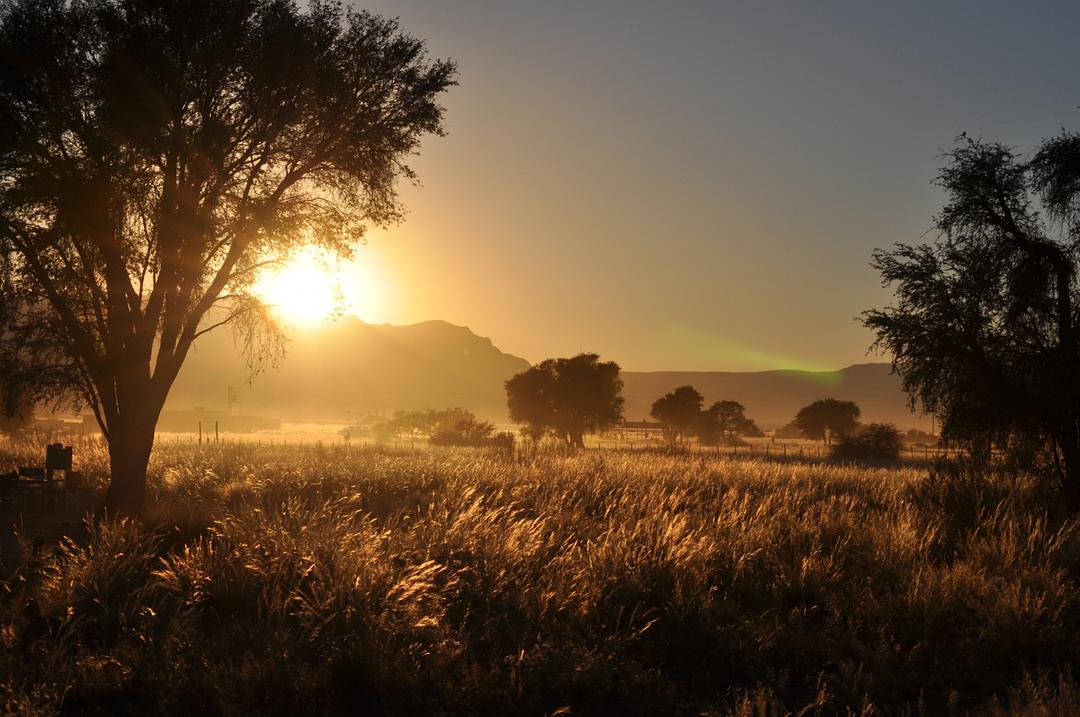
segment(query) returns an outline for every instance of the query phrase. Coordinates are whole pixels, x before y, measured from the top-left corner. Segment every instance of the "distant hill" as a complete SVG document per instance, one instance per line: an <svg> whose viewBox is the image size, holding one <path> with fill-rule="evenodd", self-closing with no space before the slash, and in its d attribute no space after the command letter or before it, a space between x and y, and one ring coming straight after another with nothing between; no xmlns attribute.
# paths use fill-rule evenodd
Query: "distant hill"
<svg viewBox="0 0 1080 717"><path fill-rule="evenodd" d="M442 321L431 321L405 326L367 324L350 317L295 336L287 346L287 354L280 364L257 375L249 386L247 366L227 329L211 332L197 341L170 395L168 409L189 410L197 406L211 410L227 408L227 388L234 387L239 400L238 413L285 418L345 420L352 414L460 406L498 424L507 422L503 381L530 366L527 360L501 352L489 339L478 336L469 329ZM853 400L862 407L864 421L891 421L902 427L929 427L929 418L915 416L908 410L898 377L891 375L888 364L871 363L829 372L781 371L749 372L623 372L627 419L644 419L653 400L678 386L690 383L703 393L708 403L725 398L740 401L762 428L786 424L800 407L822 396Z"/></svg>
<svg viewBox="0 0 1080 717"><path fill-rule="evenodd" d="M747 409L747 414L764 428L777 427L790 421L799 408L816 399L827 397L855 401L862 410L862 420L892 422L904 429L913 427L930 428L929 417L915 415L908 409L899 378L890 372L890 365L885 363L868 363L854 365L837 371L817 372L783 370L755 372L623 372L625 405L625 414L628 420L640 420L648 415L651 403L658 397L678 386L691 384L705 396L706 404L723 399L740 401Z"/></svg>
<svg viewBox="0 0 1080 717"><path fill-rule="evenodd" d="M504 380L530 366L526 360L500 352L489 339L477 336L467 328L436 320L406 326L374 325L349 317L297 335L287 345L287 355L278 365L259 374L249 386L247 365L227 328L212 332L197 340L170 395L168 408L185 409L201 406L211 409L226 408L228 387L235 388L242 413L293 418L316 418L345 420L354 413L460 406L490 420L506 422Z"/></svg>

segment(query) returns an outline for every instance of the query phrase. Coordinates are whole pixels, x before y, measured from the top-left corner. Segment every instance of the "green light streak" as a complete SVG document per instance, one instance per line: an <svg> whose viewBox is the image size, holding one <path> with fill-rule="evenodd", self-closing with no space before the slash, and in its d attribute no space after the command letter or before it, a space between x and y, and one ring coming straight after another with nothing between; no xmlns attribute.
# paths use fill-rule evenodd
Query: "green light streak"
<svg viewBox="0 0 1080 717"><path fill-rule="evenodd" d="M838 384L842 378L840 372L813 360L770 351L685 325L669 325L667 329L668 339L682 355L693 357L696 363L715 366L717 370L750 371L767 371L778 370L792 378L827 386Z"/></svg>

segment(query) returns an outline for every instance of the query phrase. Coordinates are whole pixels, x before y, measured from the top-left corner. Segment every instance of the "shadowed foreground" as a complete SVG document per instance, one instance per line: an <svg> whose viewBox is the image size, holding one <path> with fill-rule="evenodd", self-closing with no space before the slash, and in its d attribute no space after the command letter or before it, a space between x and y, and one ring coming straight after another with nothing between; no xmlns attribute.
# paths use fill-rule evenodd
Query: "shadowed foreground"
<svg viewBox="0 0 1080 717"><path fill-rule="evenodd" d="M554 714L740 714L959 714L1037 715L1080 713L1080 694L1065 666L1080 660L1077 525L1037 507L1053 502L1033 485L944 473L928 479L919 469L869 469L646 455L544 456L518 463L470 450L408 453L344 449L162 446L151 460L151 510L144 523L100 524L56 549L24 538L22 564L8 556L0 615L2 707L11 712L206 713ZM107 457L83 453L81 468L102 479Z"/></svg>

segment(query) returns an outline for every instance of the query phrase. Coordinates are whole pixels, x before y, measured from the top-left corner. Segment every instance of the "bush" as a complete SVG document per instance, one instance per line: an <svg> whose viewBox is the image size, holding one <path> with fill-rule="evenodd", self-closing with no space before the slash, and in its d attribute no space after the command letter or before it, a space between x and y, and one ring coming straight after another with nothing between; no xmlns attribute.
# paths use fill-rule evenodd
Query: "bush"
<svg viewBox="0 0 1080 717"><path fill-rule="evenodd" d="M870 423L860 429L853 436L841 436L831 450L830 457L842 461L894 461L899 459L901 447L901 435L895 425L889 424Z"/></svg>
<svg viewBox="0 0 1080 717"><path fill-rule="evenodd" d="M772 434L774 438L783 439L800 439L804 437L802 432L794 422L790 422L774 430Z"/></svg>
<svg viewBox="0 0 1080 717"><path fill-rule="evenodd" d="M492 424L477 419L470 414L449 424L439 426L429 439L429 443L434 446L480 447L491 444L491 434L494 428Z"/></svg>

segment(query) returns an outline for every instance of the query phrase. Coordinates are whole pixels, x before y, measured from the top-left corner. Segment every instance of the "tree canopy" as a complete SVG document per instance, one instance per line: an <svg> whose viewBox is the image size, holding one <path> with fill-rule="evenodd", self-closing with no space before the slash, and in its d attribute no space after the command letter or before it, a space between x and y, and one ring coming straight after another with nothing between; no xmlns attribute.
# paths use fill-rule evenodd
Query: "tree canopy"
<svg viewBox="0 0 1080 717"><path fill-rule="evenodd" d="M902 446L902 436L894 424L871 423L860 427L853 434L841 435L831 448L829 457L842 461L895 461L899 459Z"/></svg>
<svg viewBox="0 0 1080 717"><path fill-rule="evenodd" d="M665 436L672 445L680 444L687 434L695 433L700 425L704 397L693 386L685 385L677 388L654 401L649 414L663 424Z"/></svg>
<svg viewBox="0 0 1080 717"><path fill-rule="evenodd" d="M250 289L260 268L303 243L346 255L370 223L385 224L402 216L394 181L414 176L406 161L426 135L443 133L440 97L455 80L453 63L428 59L424 43L403 33L395 21L318 0L300 6L289 0L9 0L0 7L0 255L10 322L0 338L3 365L42 398L64 398L73 391L92 409L109 444L113 473L107 502L113 509L132 510L141 502L156 420L177 373L197 336L223 323L240 327L244 343L256 353L266 345L255 340L267 314Z"/></svg>
<svg viewBox="0 0 1080 717"><path fill-rule="evenodd" d="M1077 262L1080 245L1080 134L1066 132L1045 141L1029 159L1003 144L961 137L950 152L936 182L945 192L948 201L933 220L939 236L932 244L898 246L875 252L873 264L896 297L892 305L864 313L864 324L876 332L876 346L889 353L913 405L940 417L943 437L983 447L1020 441L1049 448L1050 457L1057 463L1069 506L1080 511L1080 351L1077 334Z"/></svg>
<svg viewBox="0 0 1080 717"><path fill-rule="evenodd" d="M477 446L486 445L490 442L494 427L491 423L479 420L472 412L461 408L450 408L440 410L430 409L422 411L397 411L392 418L382 420L375 424L372 431L380 443L399 438L412 441L423 438L433 445L450 446Z"/></svg>
<svg viewBox="0 0 1080 717"><path fill-rule="evenodd" d="M666 440L673 446L683 443L689 435L695 436L703 445L715 445L720 442L736 443L742 435L762 435L753 420L746 417L744 407L736 401L724 400L715 402L707 409L703 410L704 398L693 386L686 385L677 388L656 400L652 405L650 415L661 423Z"/></svg>
<svg viewBox="0 0 1080 717"><path fill-rule="evenodd" d="M538 437L549 431L569 447L584 447L584 434L615 426L622 419L623 401L621 394L623 383L619 375L621 368L614 362L601 362L597 354L583 353L574 357L548 359L514 376L505 382L510 419L526 424L529 434Z"/></svg>
<svg viewBox="0 0 1080 717"><path fill-rule="evenodd" d="M806 438L824 441L825 445L830 445L834 437L851 435L857 427L861 411L854 402L828 398L817 400L799 410L794 419L794 423Z"/></svg>
<svg viewBox="0 0 1080 717"><path fill-rule="evenodd" d="M466 412L468 414L438 426L435 431L429 438L429 444L439 446L457 446L476 447L488 445L492 442L493 424L480 420L473 414Z"/></svg>
<svg viewBox="0 0 1080 717"><path fill-rule="evenodd" d="M721 441L728 443L734 443L738 441L740 436L761 436L762 432L753 420L747 417L745 413L745 408L741 403L731 400L722 400L713 403L702 415L702 425L699 431L699 439L702 443L713 445Z"/></svg>

